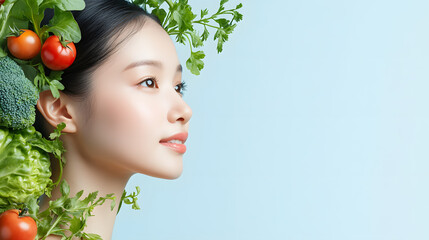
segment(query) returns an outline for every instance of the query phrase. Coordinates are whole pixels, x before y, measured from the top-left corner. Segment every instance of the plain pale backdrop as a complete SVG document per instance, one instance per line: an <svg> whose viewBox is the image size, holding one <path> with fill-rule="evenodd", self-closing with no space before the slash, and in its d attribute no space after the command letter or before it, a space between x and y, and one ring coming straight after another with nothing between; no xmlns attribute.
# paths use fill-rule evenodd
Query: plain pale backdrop
<svg viewBox="0 0 429 240"><path fill-rule="evenodd" d="M205 66L200 76L196 77L185 70L183 78L189 86L184 98L193 110L182 176L175 180L166 180L140 175L133 176L126 188L131 191L137 184L143 190L138 200L142 210L136 211L125 205L117 218L113 236L114 240L305 240L429 240L429 26L429 1L409 0L365 0L357 1L311 0L257 1L242 1L244 18L225 45L223 53L217 55L213 40L203 48L206 53ZM191 4L196 12L206 7L213 13L218 8L218 1L203 1L191 0ZM189 54L189 47L176 45L183 66ZM241 1L232 0L225 5L231 8Z"/></svg>

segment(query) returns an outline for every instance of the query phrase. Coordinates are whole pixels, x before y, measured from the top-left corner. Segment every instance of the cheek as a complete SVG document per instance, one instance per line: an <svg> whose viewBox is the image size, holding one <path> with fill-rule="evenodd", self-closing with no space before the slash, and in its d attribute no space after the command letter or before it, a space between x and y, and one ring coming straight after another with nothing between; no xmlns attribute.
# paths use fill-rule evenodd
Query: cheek
<svg viewBox="0 0 429 240"><path fill-rule="evenodd" d="M86 140L88 144L88 149L92 154L94 158L104 162L109 161L122 166L131 167L135 164L144 164L144 161L150 160L159 144L159 140L162 133L160 130L162 112L151 99L142 99L142 95L137 94L127 90L121 91L117 89L107 94L109 91L104 91L96 97L93 111L93 115L87 127Z"/></svg>

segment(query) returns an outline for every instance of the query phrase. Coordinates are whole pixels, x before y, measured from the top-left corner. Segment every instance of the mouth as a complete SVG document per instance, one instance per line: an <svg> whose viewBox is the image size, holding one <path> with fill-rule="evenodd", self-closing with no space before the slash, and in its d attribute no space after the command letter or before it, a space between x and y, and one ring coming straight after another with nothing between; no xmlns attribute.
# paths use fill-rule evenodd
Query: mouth
<svg viewBox="0 0 429 240"><path fill-rule="evenodd" d="M184 144L186 141L188 137L188 133L187 132L183 132L171 136L165 139L160 140L160 144L161 144L177 152L182 154L186 152L186 147Z"/></svg>

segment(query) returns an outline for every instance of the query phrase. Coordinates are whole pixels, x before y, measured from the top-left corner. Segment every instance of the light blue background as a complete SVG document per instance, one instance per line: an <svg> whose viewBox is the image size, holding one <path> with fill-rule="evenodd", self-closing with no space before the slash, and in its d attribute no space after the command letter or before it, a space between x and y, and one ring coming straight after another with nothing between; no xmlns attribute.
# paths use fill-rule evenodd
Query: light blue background
<svg viewBox="0 0 429 240"><path fill-rule="evenodd" d="M182 176L175 180L166 180L140 175L133 176L126 189L131 190L137 185L143 189L138 202L143 210L136 211L125 205L116 221L113 239L142 240L244 240L275 239L300 240L345 239L410 240L429 239L429 93L429 1L362 0L358 1L310 0L242 1L244 18L225 45L224 52L217 55L214 42L204 46L206 66L198 78L185 71L184 79L189 85L184 97L193 110ZM196 11L206 7L212 12L217 9L218 1L202 1L192 0L191 4ZM188 57L189 47L177 46L183 65ZM232 7L240 2L231 0L226 6Z"/></svg>

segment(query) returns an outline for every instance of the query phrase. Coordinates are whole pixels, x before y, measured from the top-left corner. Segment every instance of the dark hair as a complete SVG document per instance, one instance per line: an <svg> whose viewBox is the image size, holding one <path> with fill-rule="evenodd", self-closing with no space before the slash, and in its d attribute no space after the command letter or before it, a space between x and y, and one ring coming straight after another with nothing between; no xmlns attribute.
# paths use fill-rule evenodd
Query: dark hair
<svg viewBox="0 0 429 240"><path fill-rule="evenodd" d="M155 16L148 13L140 7L125 0L85 0L86 7L81 11L72 11L74 17L80 28L82 37L80 42L76 43L77 55L73 64L63 72L61 83L66 87L62 92L69 96L73 97L77 100L83 102L86 109L86 120L90 117L92 102L90 98L91 86L91 75L97 67L101 65L108 57L112 55L125 40L140 29L148 18L149 18L161 25L159 19ZM46 138L49 134L45 126L46 122L44 118L36 108L36 120L34 126ZM42 25L47 24L49 20L53 17L53 9L46 9L45 16ZM119 38L127 27L131 27L131 31L127 31L127 35L120 40Z"/></svg>

